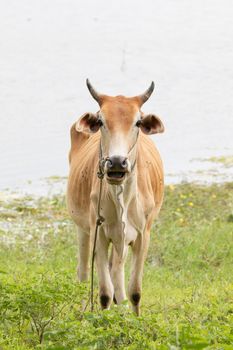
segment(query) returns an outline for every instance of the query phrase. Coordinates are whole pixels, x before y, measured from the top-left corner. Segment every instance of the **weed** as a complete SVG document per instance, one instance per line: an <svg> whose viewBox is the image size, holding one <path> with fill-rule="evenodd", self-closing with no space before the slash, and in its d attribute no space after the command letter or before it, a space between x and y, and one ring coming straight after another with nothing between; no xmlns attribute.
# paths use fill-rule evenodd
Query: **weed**
<svg viewBox="0 0 233 350"><path fill-rule="evenodd" d="M76 283L76 253L77 241L75 229L67 214L64 197L58 195L51 198L17 197L6 196L0 198L0 349L9 350L25 350L40 349L53 350L86 349L168 349L172 350L185 349L233 349L233 280L232 276L233 254L233 183L227 183L222 185L200 186L191 184L171 185L166 187L165 201L158 221L154 223L148 257L145 267L143 286L142 316L137 318L124 303L120 308L114 306L108 311L101 312L96 301L96 309L94 313L82 310L83 303L87 303L89 295L89 285ZM127 265L127 278L129 269Z"/></svg>

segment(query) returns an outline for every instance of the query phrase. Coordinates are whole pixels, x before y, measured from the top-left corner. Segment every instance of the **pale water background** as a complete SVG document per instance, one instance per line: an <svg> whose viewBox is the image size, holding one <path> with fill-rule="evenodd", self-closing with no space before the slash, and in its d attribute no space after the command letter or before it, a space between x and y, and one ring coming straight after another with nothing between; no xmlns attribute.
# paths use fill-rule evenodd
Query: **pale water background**
<svg viewBox="0 0 233 350"><path fill-rule="evenodd" d="M212 171L232 178L232 169L204 162L190 161L194 159L222 155L232 155L233 143L233 0L189 0L147 0L143 1L69 0L0 0L0 188L22 186L29 180L33 180L34 187L39 186L36 180L53 175L67 176L68 171L69 127L84 111L97 111L97 103L89 96L84 79L89 78L98 91L110 94L136 95L143 92L154 79L156 86L156 91L144 106L144 111L157 113L164 121L166 133L153 137L165 162L166 182L185 180L189 181L198 177L196 170L212 168Z"/></svg>

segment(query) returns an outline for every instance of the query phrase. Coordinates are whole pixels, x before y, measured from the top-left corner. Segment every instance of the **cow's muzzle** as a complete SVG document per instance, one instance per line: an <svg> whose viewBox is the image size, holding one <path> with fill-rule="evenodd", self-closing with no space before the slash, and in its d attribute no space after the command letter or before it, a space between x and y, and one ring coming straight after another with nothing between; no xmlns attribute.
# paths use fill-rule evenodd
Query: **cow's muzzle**
<svg viewBox="0 0 233 350"><path fill-rule="evenodd" d="M107 179L108 183L113 184L118 184L122 183L126 175L129 171L129 161L126 157L118 156L112 156L107 159L106 164L106 169Z"/></svg>

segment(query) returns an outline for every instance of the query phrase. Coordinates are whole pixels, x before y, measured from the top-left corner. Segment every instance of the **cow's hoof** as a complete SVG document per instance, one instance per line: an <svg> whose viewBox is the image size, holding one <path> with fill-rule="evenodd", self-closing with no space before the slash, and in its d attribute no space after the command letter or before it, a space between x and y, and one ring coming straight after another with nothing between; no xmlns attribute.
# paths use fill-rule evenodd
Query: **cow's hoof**
<svg viewBox="0 0 233 350"><path fill-rule="evenodd" d="M140 314L140 304L141 294L138 292L136 292L132 294L131 293L130 300L132 304L132 309L136 314L138 317Z"/></svg>
<svg viewBox="0 0 233 350"><path fill-rule="evenodd" d="M136 306L137 305L139 304L141 296L140 293L133 293L131 296L131 300L132 304Z"/></svg>
<svg viewBox="0 0 233 350"><path fill-rule="evenodd" d="M110 297L107 295L101 295L100 298L100 302L103 309L105 309L109 307L110 301Z"/></svg>

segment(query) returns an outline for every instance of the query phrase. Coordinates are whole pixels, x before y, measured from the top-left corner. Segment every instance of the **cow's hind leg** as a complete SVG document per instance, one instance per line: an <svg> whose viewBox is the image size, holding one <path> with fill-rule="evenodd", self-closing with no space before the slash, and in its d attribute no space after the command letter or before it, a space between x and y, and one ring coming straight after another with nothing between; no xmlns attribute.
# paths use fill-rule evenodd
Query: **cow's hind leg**
<svg viewBox="0 0 233 350"><path fill-rule="evenodd" d="M89 268L90 245L90 235L84 231L79 227L78 228L78 244L79 242L78 251L78 268L77 270L78 274L78 278L80 282L88 280Z"/></svg>
<svg viewBox="0 0 233 350"><path fill-rule="evenodd" d="M116 251L112 245L111 259L110 257L109 267L110 269L111 278L114 288L114 303L115 301L118 305L119 304L126 299L125 287L124 268L125 261L127 256L127 253L128 247L124 254L124 258L120 259Z"/></svg>
<svg viewBox="0 0 233 350"><path fill-rule="evenodd" d="M142 235L138 235L136 240L132 246L132 263L131 274L128 289L128 295L131 302L133 311L138 315L140 314L140 305L142 285L143 268L145 259L147 254L149 242L149 231L147 231Z"/></svg>

